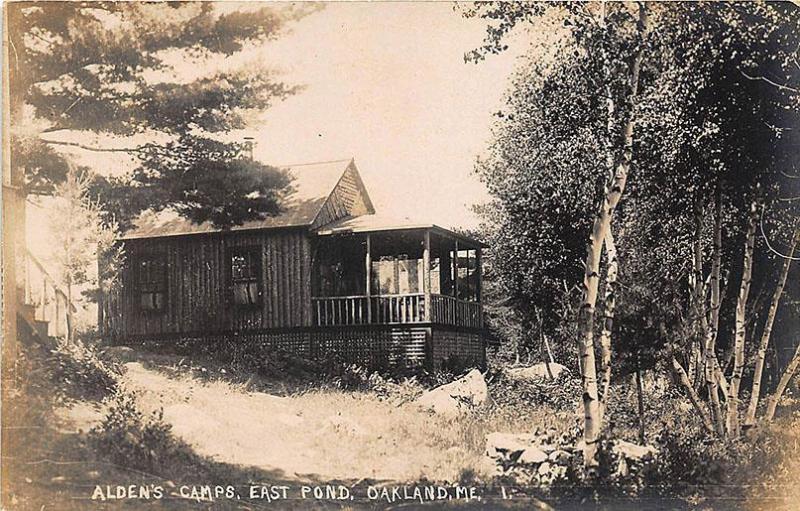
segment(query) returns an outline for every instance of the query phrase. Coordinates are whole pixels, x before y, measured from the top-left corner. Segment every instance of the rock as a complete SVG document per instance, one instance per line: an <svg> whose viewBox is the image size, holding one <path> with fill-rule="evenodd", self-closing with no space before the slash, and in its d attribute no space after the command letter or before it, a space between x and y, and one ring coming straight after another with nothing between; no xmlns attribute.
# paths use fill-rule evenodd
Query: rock
<svg viewBox="0 0 800 511"><path fill-rule="evenodd" d="M499 457L503 455L509 456L513 454L522 452L536 444L532 435L504 433L495 432L486 436L486 452L489 457Z"/></svg>
<svg viewBox="0 0 800 511"><path fill-rule="evenodd" d="M67 478L64 476L54 476L56 477L52 477L50 481L54 483L56 483L65 482Z"/></svg>
<svg viewBox="0 0 800 511"><path fill-rule="evenodd" d="M612 449L613 452L618 455L627 459L637 461L649 456L653 456L657 453L657 449L653 446L642 446L629 442L620 440L615 443Z"/></svg>
<svg viewBox="0 0 800 511"><path fill-rule="evenodd" d="M551 444L549 444L541 443L537 442L537 447L541 450L547 454L548 454L556 450L556 447Z"/></svg>
<svg viewBox="0 0 800 511"><path fill-rule="evenodd" d="M540 476L549 475L551 471L551 465L549 462L545 461L539 465L538 472Z"/></svg>
<svg viewBox="0 0 800 511"><path fill-rule="evenodd" d="M542 463L547 461L547 455L543 451L536 447L529 447L523 451L517 460L518 463L531 464L537 464Z"/></svg>
<svg viewBox="0 0 800 511"><path fill-rule="evenodd" d="M559 363L551 363L547 364L543 363L539 363L528 367L521 367L508 369L506 373L510 377L514 379L532 379L549 378L548 365L554 378L558 378L561 373L567 368Z"/></svg>
<svg viewBox="0 0 800 511"><path fill-rule="evenodd" d="M103 353L111 356L123 363L132 361L136 358L133 349L129 347L125 346L112 346L104 349Z"/></svg>
<svg viewBox="0 0 800 511"><path fill-rule="evenodd" d="M86 476L90 479L98 479L100 476L100 472L95 470L94 470L87 472Z"/></svg>
<svg viewBox="0 0 800 511"><path fill-rule="evenodd" d="M618 461L617 467L615 473L616 477L624 477L629 475L629 469L628 464L625 457L621 456Z"/></svg>
<svg viewBox="0 0 800 511"><path fill-rule="evenodd" d="M567 451L558 449L552 452L548 455L548 461L559 464L564 464L568 462L571 456Z"/></svg>
<svg viewBox="0 0 800 511"><path fill-rule="evenodd" d="M567 471L567 467L559 465L552 465L550 470L551 476L551 481L555 481L565 477Z"/></svg>
<svg viewBox="0 0 800 511"><path fill-rule="evenodd" d="M488 388L483 376L478 369L474 369L463 377L452 382L433 389L423 394L416 402L419 407L439 414L453 416L472 408L484 404L488 398Z"/></svg>

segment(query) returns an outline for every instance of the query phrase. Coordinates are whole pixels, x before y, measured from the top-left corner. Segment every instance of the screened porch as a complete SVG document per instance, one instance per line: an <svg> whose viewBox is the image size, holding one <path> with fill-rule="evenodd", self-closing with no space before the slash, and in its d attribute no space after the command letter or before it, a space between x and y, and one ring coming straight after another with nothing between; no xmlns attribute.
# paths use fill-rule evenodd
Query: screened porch
<svg viewBox="0 0 800 511"><path fill-rule="evenodd" d="M411 324L428 323L474 328L482 328L481 285L481 243L434 226L419 228L393 229L345 229L324 231L317 237L313 256L312 295L312 315L315 326Z"/></svg>

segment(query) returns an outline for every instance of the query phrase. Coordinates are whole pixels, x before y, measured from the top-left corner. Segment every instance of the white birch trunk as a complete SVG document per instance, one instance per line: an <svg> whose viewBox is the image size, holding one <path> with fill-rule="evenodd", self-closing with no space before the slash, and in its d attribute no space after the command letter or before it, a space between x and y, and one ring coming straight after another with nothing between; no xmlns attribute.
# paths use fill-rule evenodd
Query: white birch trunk
<svg viewBox="0 0 800 511"><path fill-rule="evenodd" d="M594 220L587 249L583 287L583 299L579 319L579 334L578 347L583 387L584 431L584 462L587 467L597 466L596 453L601 420L598 395L597 372L594 351L594 316L598 291L600 258L603 244L609 232L614 212L624 191L633 155L634 114L633 109L633 101L638 92L639 76L644 46L640 44L632 60L630 68L628 99L628 116L624 129L622 157L607 188L600 208ZM643 39L646 26L646 6L639 2L639 20L637 26L639 34Z"/></svg>
<svg viewBox="0 0 800 511"><path fill-rule="evenodd" d="M767 408L763 419L765 422L769 422L773 420L777 405L782 395L794 374L800 364L800 343L799 342L796 350L790 362L784 371L775 392L771 395L767 402Z"/></svg>
<svg viewBox="0 0 800 511"><path fill-rule="evenodd" d="M603 323L600 337L601 353L601 376L602 380L601 409L601 420L604 415L609 395L612 372L611 364L612 354L612 333L615 304L615 291L618 269L617 252L612 232L610 228L605 239L605 245L608 262L603 313Z"/></svg>
<svg viewBox="0 0 800 511"><path fill-rule="evenodd" d="M711 420L701 404L701 400L686 372L674 355L671 358L673 372L677 375L679 383L683 386L686 391L692 405L699 416L703 425L707 432L713 434L715 430Z"/></svg>
<svg viewBox="0 0 800 511"><path fill-rule="evenodd" d="M755 234L758 217L758 204L754 201L751 205L746 236L743 265L743 271L735 317L734 365L727 402L727 413L726 428L730 437L735 438L739 436L739 425L738 396L744 365L744 349L746 330L746 318L747 304L752 276L752 269Z"/></svg>
<svg viewBox="0 0 800 511"><path fill-rule="evenodd" d="M784 258L783 264L777 285L773 295L758 349L756 358L750 402L748 408L745 421L745 425L749 427L755 424L756 415L761 389L761 383L765 361L766 352L769 342L774 321L788 276L794 252L800 239L800 223L795 230L789 251L788 257Z"/></svg>
<svg viewBox="0 0 800 511"><path fill-rule="evenodd" d="M720 295L721 255L722 244L721 223L721 193L718 188L715 197L714 226L713 240L712 267L710 279L711 294L710 309L710 317L706 324L706 337L704 349L705 354L704 371L708 393L711 404L712 416L717 432L720 437L725 436L724 419L720 402L718 384L721 374L718 370L718 364L715 346L719 322Z"/></svg>

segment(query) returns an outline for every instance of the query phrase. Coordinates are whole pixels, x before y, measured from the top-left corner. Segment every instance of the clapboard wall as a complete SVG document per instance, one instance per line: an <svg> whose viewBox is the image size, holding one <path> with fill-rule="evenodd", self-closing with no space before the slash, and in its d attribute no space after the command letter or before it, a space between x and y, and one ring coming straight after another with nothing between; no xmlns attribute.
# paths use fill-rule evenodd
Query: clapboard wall
<svg viewBox="0 0 800 511"><path fill-rule="evenodd" d="M311 326L311 245L307 228L286 228L273 230L231 232L125 240L125 264L121 272L120 288L106 300L107 317L101 322L108 336L118 339L151 335L171 334L190 335ZM232 303L229 273L229 252L236 247L255 247L261 255L262 299L257 307L238 306ZM137 260L150 254L165 260L167 289L164 307L159 311L149 311L141 309L134 267Z"/></svg>

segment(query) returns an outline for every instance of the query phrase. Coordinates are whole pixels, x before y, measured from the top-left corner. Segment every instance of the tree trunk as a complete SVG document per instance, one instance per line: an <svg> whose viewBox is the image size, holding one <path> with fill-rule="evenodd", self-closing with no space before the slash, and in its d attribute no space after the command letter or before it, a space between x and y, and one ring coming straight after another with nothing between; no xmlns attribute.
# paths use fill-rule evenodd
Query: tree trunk
<svg viewBox="0 0 800 511"><path fill-rule="evenodd" d="M71 343L73 338L73 321L72 310L73 306L72 295L72 283L70 277L67 278L66 289L67 298L66 309L66 339L68 343ZM53 319L57 322L58 318ZM58 298L56 295L56 301Z"/></svg>
<svg viewBox="0 0 800 511"><path fill-rule="evenodd" d="M752 269L755 235L759 209L756 201L751 204L746 237L743 265L743 272L735 316L734 366L732 375L727 403L727 417L726 426L728 434L733 438L739 437L739 430L738 396L744 365L744 349L746 329L746 317L747 303L752 276Z"/></svg>
<svg viewBox="0 0 800 511"><path fill-rule="evenodd" d="M644 401L642 379L641 369L639 366L639 357L637 352L637 364L635 377L636 381L637 399L639 419L639 440L641 444L645 444L645 430Z"/></svg>
<svg viewBox="0 0 800 511"><path fill-rule="evenodd" d="M601 353L601 376L602 380L601 409L601 420L604 415L609 394L612 371L611 365L612 351L612 332L615 303L615 289L618 272L617 252L612 231L609 229L604 242L608 261L607 276L605 286L605 296L603 325L600 337Z"/></svg>
<svg viewBox="0 0 800 511"><path fill-rule="evenodd" d="M754 425L756 416L761 387L761 383L765 361L766 352L769 342L774 321L778 307L788 276L794 252L800 239L800 224L798 224L795 229L794 235L789 250L788 256L784 260L778 282L774 292L762 334L756 357L751 396L745 420L745 425L749 427Z"/></svg>
<svg viewBox="0 0 800 511"><path fill-rule="evenodd" d="M721 255L722 243L721 192L718 187L715 196L713 244L712 259L712 267L710 283L711 290L710 317L706 327L704 373L712 411L712 415L718 435L722 437L725 435L724 420L720 403L718 387L719 375L717 371L718 365L715 346L719 322L720 295Z"/></svg>
<svg viewBox="0 0 800 511"><path fill-rule="evenodd" d="M794 374L800 364L800 343L798 343L796 350L790 362L783 373L775 391L770 397L767 402L767 408L763 419L765 422L769 422L773 420L777 405L782 395Z"/></svg>
<svg viewBox="0 0 800 511"><path fill-rule="evenodd" d="M583 299L579 316L579 334L578 347L583 387L584 431L584 462L587 467L597 466L596 453L601 421L598 395L597 374L594 351L594 319L599 280L599 269L602 246L609 232L614 212L624 191L633 155L634 114L633 109L633 101L638 92L639 76L643 54L643 45L639 44L630 65L628 100L628 115L624 130L622 156L608 185L599 210L594 220L587 249L583 287ZM645 3L639 3L639 18L637 26L638 32L643 39L647 20Z"/></svg>
<svg viewBox="0 0 800 511"><path fill-rule="evenodd" d="M671 360L673 371L677 377L679 382L685 389L692 405L700 418L704 427L708 433L712 434L715 432L714 425L701 404L701 400L686 372L674 355L672 355Z"/></svg>

